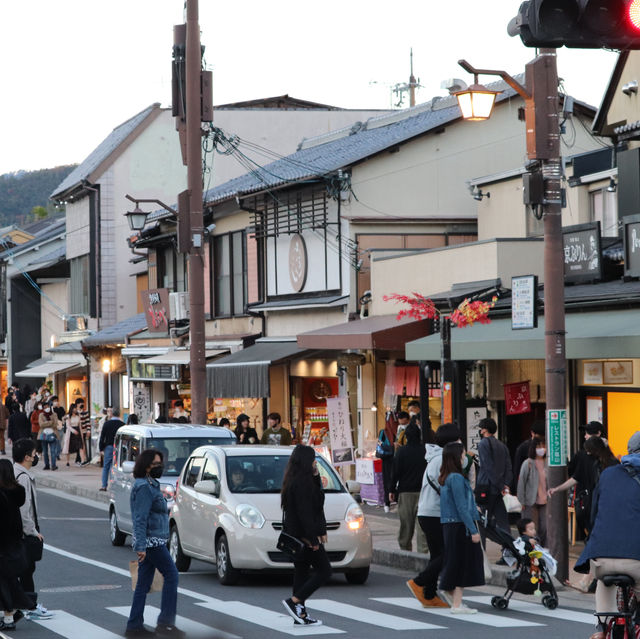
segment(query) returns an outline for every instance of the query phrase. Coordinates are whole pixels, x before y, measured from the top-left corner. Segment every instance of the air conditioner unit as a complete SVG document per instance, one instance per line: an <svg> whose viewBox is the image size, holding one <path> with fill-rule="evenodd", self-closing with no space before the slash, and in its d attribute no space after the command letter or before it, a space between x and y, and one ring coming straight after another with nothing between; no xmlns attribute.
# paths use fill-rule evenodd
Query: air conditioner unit
<svg viewBox="0 0 640 639"><path fill-rule="evenodd" d="M87 331L88 319L85 315L67 315L65 319L65 332L78 331Z"/></svg>
<svg viewBox="0 0 640 639"><path fill-rule="evenodd" d="M189 320L189 311L190 305L188 292L175 292L169 294L170 315L172 320Z"/></svg>

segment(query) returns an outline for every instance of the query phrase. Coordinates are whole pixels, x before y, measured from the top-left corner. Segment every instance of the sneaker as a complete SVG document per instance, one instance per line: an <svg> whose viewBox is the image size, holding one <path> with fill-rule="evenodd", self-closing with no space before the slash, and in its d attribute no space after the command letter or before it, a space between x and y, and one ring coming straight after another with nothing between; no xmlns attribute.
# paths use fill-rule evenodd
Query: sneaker
<svg viewBox="0 0 640 639"><path fill-rule="evenodd" d="M16 623L14 622L6 623L4 620L0 620L0 630L4 630L8 631L15 630L16 628Z"/></svg>
<svg viewBox="0 0 640 639"><path fill-rule="evenodd" d="M87 461L83 462L79 465L84 466L85 466L89 464L90 463L87 459Z"/></svg>
<svg viewBox="0 0 640 639"><path fill-rule="evenodd" d="M25 618L33 620L44 619L48 619L53 617L52 613L51 613L44 607L40 604L36 604L38 605L33 609L23 611Z"/></svg>
<svg viewBox="0 0 640 639"><path fill-rule="evenodd" d="M76 466L80 466L81 464L81 462L77 461L75 463Z"/></svg>
<svg viewBox="0 0 640 639"><path fill-rule="evenodd" d="M305 620L306 613L304 605L301 603L294 603L291 598L285 599L287 600L282 600L282 604L283 604L288 614L293 618L295 623L304 624Z"/></svg>
<svg viewBox="0 0 640 639"><path fill-rule="evenodd" d="M43 470L50 470L50 466L46 465L43 468Z"/></svg>
<svg viewBox="0 0 640 639"><path fill-rule="evenodd" d="M321 626L323 622L310 616L306 611L306 606L305 609L304 625L312 625Z"/></svg>
<svg viewBox="0 0 640 639"><path fill-rule="evenodd" d="M178 629L176 626L163 624L157 624L155 631L156 636L165 637L169 637L177 639L186 639L186 633L183 631Z"/></svg>
<svg viewBox="0 0 640 639"><path fill-rule="evenodd" d="M140 627L142 628L126 629L124 635L126 637L151 637L156 635L156 633L144 627Z"/></svg>
<svg viewBox="0 0 640 639"><path fill-rule="evenodd" d="M427 599L424 594L424 587L420 586L412 579L406 582L407 586L416 599L420 602L423 607L427 607Z"/></svg>
<svg viewBox="0 0 640 639"><path fill-rule="evenodd" d="M474 614L478 612L478 610L467 606L462 604L458 607L451 607L450 610L451 614Z"/></svg>
<svg viewBox="0 0 640 639"><path fill-rule="evenodd" d="M98 490L102 492L106 492L107 490L107 488L105 487L100 487Z"/></svg>
<svg viewBox="0 0 640 639"><path fill-rule="evenodd" d="M438 590L437 592L437 596L446 603L449 607L453 607L453 600L450 594L446 591L442 590Z"/></svg>
<svg viewBox="0 0 640 639"><path fill-rule="evenodd" d="M389 513L390 511L390 507L386 505L384 507L384 511L385 513Z"/></svg>

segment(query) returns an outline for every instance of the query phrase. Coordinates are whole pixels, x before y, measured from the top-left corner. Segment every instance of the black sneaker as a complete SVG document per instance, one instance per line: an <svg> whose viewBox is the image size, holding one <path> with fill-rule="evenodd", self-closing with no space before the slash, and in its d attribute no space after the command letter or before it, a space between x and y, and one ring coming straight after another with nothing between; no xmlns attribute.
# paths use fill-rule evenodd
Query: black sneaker
<svg viewBox="0 0 640 639"><path fill-rule="evenodd" d="M127 629L124 634L125 637L154 637L156 633L144 627L140 627L142 628Z"/></svg>
<svg viewBox="0 0 640 639"><path fill-rule="evenodd" d="M19 622L19 621L25 617L24 613L20 610L18 609L13 615L13 620L14 624Z"/></svg>
<svg viewBox="0 0 640 639"><path fill-rule="evenodd" d="M14 622L9 623L5 623L4 620L0 620L0 630L7 631L15 630L16 628L16 623Z"/></svg>
<svg viewBox="0 0 640 639"><path fill-rule="evenodd" d="M321 621L310 616L306 610L306 606L304 609L305 616L304 617L303 623L306 625L314 625L318 626L322 625L322 621Z"/></svg>
<svg viewBox="0 0 640 639"><path fill-rule="evenodd" d="M293 602L291 598L285 599L287 600L282 600L282 605L283 604L288 614L293 618L295 623L300 624L304 624L305 622L306 611L304 605L301 603L297 603Z"/></svg>
<svg viewBox="0 0 640 639"><path fill-rule="evenodd" d="M186 633L183 631L172 625L158 624L156 627L155 632L156 636L165 637L170 637L176 639L186 639Z"/></svg>

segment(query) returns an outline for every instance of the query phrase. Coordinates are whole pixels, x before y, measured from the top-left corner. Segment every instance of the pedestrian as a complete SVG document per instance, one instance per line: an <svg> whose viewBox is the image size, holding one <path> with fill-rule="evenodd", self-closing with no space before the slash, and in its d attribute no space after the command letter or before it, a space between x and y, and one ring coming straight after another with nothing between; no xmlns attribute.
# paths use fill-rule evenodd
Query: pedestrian
<svg viewBox="0 0 640 639"><path fill-rule="evenodd" d="M125 425L119 418L119 409L112 409L111 414L111 419L107 420L102 426L99 443L99 448L100 452L103 457L102 482L99 491L106 491L108 486L108 482L113 460L114 446L115 437L117 432L120 427Z"/></svg>
<svg viewBox="0 0 640 639"><path fill-rule="evenodd" d="M59 421L63 421L62 420L65 414L65 410L64 407L60 406L59 402L59 398L56 394L50 397L50 403L53 411L56 415Z"/></svg>
<svg viewBox="0 0 640 639"><path fill-rule="evenodd" d="M6 454L5 445L6 436L8 425L8 421L10 413L8 408L4 404L0 404L0 454L2 455Z"/></svg>
<svg viewBox="0 0 640 639"><path fill-rule="evenodd" d="M42 445L44 457L44 465L43 470L57 470L57 443L59 435L57 417L48 404L46 404L43 409L38 418L39 428L38 438Z"/></svg>
<svg viewBox="0 0 640 639"><path fill-rule="evenodd" d="M479 430L482 438L478 444L479 469L476 481L476 494L487 494L487 504L480 504L486 508L487 521L508 532L510 528L507 514L503 499L503 494L509 491L512 478L512 470L509 449L495 437L497 430L497 423L491 418L485 418L479 421ZM503 563L502 559L497 563Z"/></svg>
<svg viewBox="0 0 640 639"><path fill-rule="evenodd" d="M60 461L62 449L62 441L64 437L64 429L63 418L65 414L65 409L59 405L59 399L57 395L52 395L49 401L52 411L56 415L58 422L58 438L56 442L56 459Z"/></svg>
<svg viewBox="0 0 640 639"><path fill-rule="evenodd" d="M91 437L91 419L89 411L85 409L85 402L83 398L77 398L75 402L81 419L81 425L82 447L86 452L86 439ZM81 463L82 459L79 452L76 455L76 464Z"/></svg>
<svg viewBox="0 0 640 639"><path fill-rule="evenodd" d="M4 611L4 615L0 622L0 630L15 630L17 622L25 616L20 609L28 609L33 607L34 603L32 599L26 595L20 584L19 577L27 567L27 560L23 543L23 532L20 508L25 503L25 488L16 481L12 462L4 458L0 462L0 520L0 608Z"/></svg>
<svg viewBox="0 0 640 639"><path fill-rule="evenodd" d="M448 443L460 441L460 433L457 426L449 422L440 426L435 433L435 444L427 444L425 456L427 464L423 477L417 512L419 525L426 538L430 557L423 571L413 579L408 581L407 585L412 593L424 607L448 607L448 604L437 594L437 585L439 576L442 569L444 548L443 527L440 519L441 515L440 502L441 488L438 482L442 463L442 457L443 449Z"/></svg>
<svg viewBox="0 0 640 639"><path fill-rule="evenodd" d="M37 393L34 389L33 391L29 391L28 398L25 403L25 411L28 417L31 418L31 414L36 410L38 402Z"/></svg>
<svg viewBox="0 0 640 639"><path fill-rule="evenodd" d="M441 487L441 521L443 525L444 551L443 565L440 577L440 587L445 599L450 605L452 614L468 614L477 613L476 609L468 607L462 602L464 588L484 585L483 553L477 523L479 516L473 493L467 479L463 476L462 465L466 456L464 446L456 441L445 445L443 449L441 469L438 482Z"/></svg>
<svg viewBox="0 0 640 639"><path fill-rule="evenodd" d="M219 421L217 425L220 427L224 428L232 432L234 432L231 427L231 424L229 419L225 417L224 417L219 420Z"/></svg>
<svg viewBox="0 0 640 639"><path fill-rule="evenodd" d="M390 497L392 490L393 458L394 458L394 437L389 426L385 426L385 428L380 430L376 447L376 457L381 460L382 468L383 487L384 495L384 512L389 512L391 504Z"/></svg>
<svg viewBox="0 0 640 639"><path fill-rule="evenodd" d="M37 403L34 408L31 412L29 416L31 427L31 434L32 438L36 444L36 449L38 453L42 453L42 443L39 437L40 428L39 421L39 417L42 411L42 403Z"/></svg>
<svg viewBox="0 0 640 639"><path fill-rule="evenodd" d="M413 400L408 403L407 408L410 418L410 422L419 428L421 435L421 439L425 445L428 443L433 444L435 441L435 434L431 426L431 422L427 414L423 420L421 413L421 408L419 400Z"/></svg>
<svg viewBox="0 0 640 639"><path fill-rule="evenodd" d="M173 421L180 423L189 423L189 413L184 410L184 401L179 399L174 402L174 408L172 417ZM182 418L186 419L186 422L182 422Z"/></svg>
<svg viewBox="0 0 640 639"><path fill-rule="evenodd" d="M400 411L397 416L397 421L398 423L395 441L394 445L396 449L406 444L406 427L410 424L411 418L409 413L405 411Z"/></svg>
<svg viewBox="0 0 640 639"><path fill-rule="evenodd" d="M79 416L77 405L71 404L69 412L64 418L65 428L64 439L62 449L62 453L66 455L66 466L70 467L70 456L80 453L81 465L88 464L83 444L82 429L82 424L80 414Z"/></svg>
<svg viewBox="0 0 640 639"><path fill-rule="evenodd" d="M544 439L537 436L529 440L529 447L528 456L521 466L517 486L517 497L523 507L522 512L522 517L533 521L535 525L541 545L546 547L546 519L548 490L545 464L546 456L546 444Z"/></svg>
<svg viewBox="0 0 640 639"><path fill-rule="evenodd" d="M425 452L420 440L420 432L416 424L410 424L406 430L407 444L396 451L393 460L393 466L389 499L398 503L398 514L400 522L398 537L398 544L401 549L411 551L423 476L426 465ZM427 544L421 529L418 529L417 540L418 552L424 553L428 552Z"/></svg>
<svg viewBox="0 0 640 639"><path fill-rule="evenodd" d="M265 445L288 446L292 445L292 436L290 431L282 426L280 413L269 413L267 417L268 428L263 433L261 440L261 444Z"/></svg>
<svg viewBox="0 0 640 639"><path fill-rule="evenodd" d="M156 569L161 573L164 579L160 612L155 630L156 636L178 638L183 638L187 635L175 626L177 604L178 572L167 548L167 543L169 536L169 524L167 503L162 493L158 480L163 474L163 454L155 449L146 449L139 454L135 462L133 473L135 480L131 493L130 501L133 526L132 546L138 557L138 577L125 633L125 637L146 637L155 634L144 627L144 611L147 594L151 586Z"/></svg>
<svg viewBox="0 0 640 639"><path fill-rule="evenodd" d="M126 424L129 425L135 425L139 424L139 419L137 414L133 413L132 413L128 415Z"/></svg>
<svg viewBox="0 0 640 639"><path fill-rule="evenodd" d="M527 439L519 444L515 451L512 470L513 470L512 491L517 493L517 485L521 467L525 460L529 458L529 450L531 442L536 438L544 439L546 437L545 422L542 420L537 420L531 425L530 438Z"/></svg>
<svg viewBox="0 0 640 639"><path fill-rule="evenodd" d="M27 568L19 578L20 584L24 592L32 599L33 603L26 611L26 617L33 620L49 619L53 616L45 607L38 603L33 576L36 569L36 563L42 557L42 546L44 539L39 528L35 478L31 469L38 464L39 459L35 449L34 440L25 438L14 443L12 450L15 477L17 482L22 485L25 491L25 502L20 508L25 544L27 551Z"/></svg>
<svg viewBox="0 0 640 639"><path fill-rule="evenodd" d="M247 445L260 443L256 430L250 426L250 419L248 415L244 414L239 414L236 420L236 425L235 434L239 444Z"/></svg>
<svg viewBox="0 0 640 639"><path fill-rule="evenodd" d="M12 445L19 440L25 438L31 438L31 425L26 415L20 406L18 404L18 409L10 415L8 422L8 438Z"/></svg>
<svg viewBox="0 0 640 639"><path fill-rule="evenodd" d="M313 448L299 444L293 449L284 474L281 492L281 505L283 512L283 530L290 535L304 542L305 548L301 556L294 560L294 571L292 596L282 602L288 614L293 617L295 624L314 625L321 625L322 622L310 616L306 609L306 601L315 591L329 580L332 570L325 548L327 541L327 531L324 510L324 493Z"/></svg>
<svg viewBox="0 0 640 639"><path fill-rule="evenodd" d="M580 573L587 573L591 570L598 580L595 592L595 612L610 612L618 609L615 586L606 586L600 579L606 574L626 574L634 579L636 592L640 591L640 536L629 533L640 529L640 431L636 431L627 442L628 455L623 456L620 464L607 467L603 470L594 492L592 504L593 512L593 526L582 553L576 563L575 570ZM605 627L596 623L596 631L589 639L605 639Z"/></svg>

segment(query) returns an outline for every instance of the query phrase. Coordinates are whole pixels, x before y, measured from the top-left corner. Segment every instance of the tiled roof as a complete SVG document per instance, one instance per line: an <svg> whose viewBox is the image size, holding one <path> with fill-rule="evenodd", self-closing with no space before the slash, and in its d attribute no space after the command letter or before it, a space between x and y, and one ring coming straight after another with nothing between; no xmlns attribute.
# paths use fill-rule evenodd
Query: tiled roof
<svg viewBox="0 0 640 639"><path fill-rule="evenodd" d="M43 264L51 262L57 262L66 259L66 245L63 244L55 249L43 255L36 255L34 259L30 260L26 266L37 265Z"/></svg>
<svg viewBox="0 0 640 639"><path fill-rule="evenodd" d="M87 347L92 347L115 344L122 344L130 334L146 328L146 321L144 313L140 313L99 331L88 337L83 340L83 345Z"/></svg>
<svg viewBox="0 0 640 639"><path fill-rule="evenodd" d="M66 223L65 218L57 218L59 219L52 220L48 226L37 233L33 239L4 251L0 252L0 260L6 259L17 253L21 253L33 247L41 244L47 240L54 238L58 235L65 233Z"/></svg>
<svg viewBox="0 0 640 639"><path fill-rule="evenodd" d="M67 176L50 195L51 200L62 194L88 178L98 167L104 161L124 142L127 137L137 129L154 110L160 107L160 103L154 103L139 113L117 127L90 153L88 157Z"/></svg>

